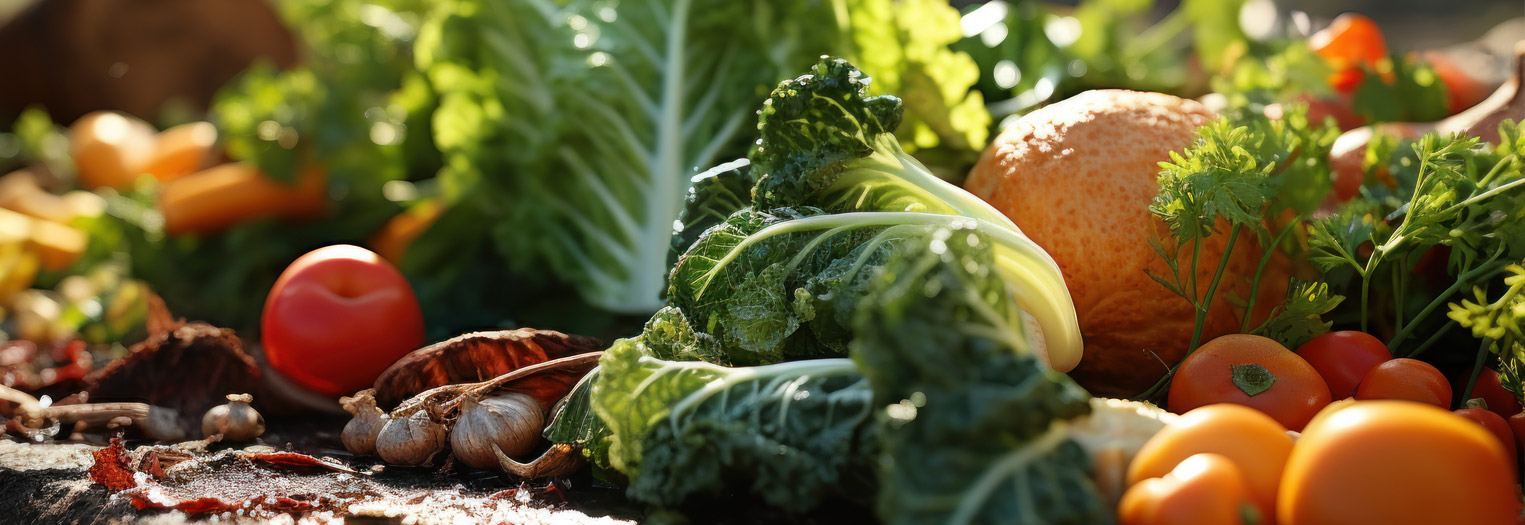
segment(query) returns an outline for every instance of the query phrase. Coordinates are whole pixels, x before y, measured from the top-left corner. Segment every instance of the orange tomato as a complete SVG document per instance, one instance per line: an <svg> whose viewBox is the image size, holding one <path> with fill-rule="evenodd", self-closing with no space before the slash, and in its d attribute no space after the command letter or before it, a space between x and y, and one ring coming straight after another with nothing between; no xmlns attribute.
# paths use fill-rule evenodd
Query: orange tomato
<svg viewBox="0 0 1525 525"><path fill-rule="evenodd" d="M1232 460L1219 454L1204 453L1193 455L1182 462L1163 478L1151 478L1130 487L1122 498L1118 511L1118 520L1121 525L1173 525L1258 523L1258 520L1247 520L1246 516L1256 516L1259 511L1251 498L1242 473Z"/></svg>
<svg viewBox="0 0 1525 525"><path fill-rule="evenodd" d="M1129 466L1127 479L1130 486L1151 478L1164 477L1190 456L1202 453L1220 454L1232 461L1242 473L1251 498L1266 519L1263 523L1272 523L1284 464L1293 447L1293 441L1284 427L1268 416L1256 410L1233 404L1216 404L1192 410L1157 433L1140 449Z"/></svg>
<svg viewBox="0 0 1525 525"><path fill-rule="evenodd" d="M1478 525L1514 524L1520 508L1504 449L1490 433L1474 423L1440 408L1407 401L1361 401L1318 419L1305 430L1288 460L1281 481L1277 512L1279 522L1306 525L1372 523L1388 525L1463 523Z"/></svg>
<svg viewBox="0 0 1525 525"><path fill-rule="evenodd" d="M1406 400L1430 404L1445 409L1451 408L1452 392L1450 384L1441 372L1433 366L1423 361L1407 358L1397 358L1382 363L1371 369L1363 378L1354 397L1359 400L1375 400L1379 399Z"/></svg>
<svg viewBox="0 0 1525 525"><path fill-rule="evenodd" d="M1244 334L1232 334L1219 337L1203 345L1181 363L1172 381L1167 403L1172 411L1183 412L1214 403L1234 403L1254 408L1269 415L1289 429L1299 430L1331 400L1330 389L1316 370L1299 356L1269 338Z"/></svg>

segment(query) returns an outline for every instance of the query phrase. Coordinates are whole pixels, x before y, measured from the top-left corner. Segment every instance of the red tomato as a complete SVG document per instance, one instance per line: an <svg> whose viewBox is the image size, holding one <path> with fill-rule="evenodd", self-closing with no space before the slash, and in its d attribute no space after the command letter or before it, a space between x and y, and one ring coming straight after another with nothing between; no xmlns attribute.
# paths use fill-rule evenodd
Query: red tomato
<svg viewBox="0 0 1525 525"><path fill-rule="evenodd" d="M279 276L266 301L261 325L263 344L270 366L299 384L324 395L337 396L367 388L381 372L397 359L424 343L424 329L420 306L408 282L396 268L371 251L353 245L336 245L317 249L297 259Z"/></svg>
<svg viewBox="0 0 1525 525"><path fill-rule="evenodd" d="M1450 385L1442 373L1432 365L1415 359L1397 358L1382 363L1371 369L1363 378L1355 394L1357 400L1391 399L1415 401L1449 409L1451 404L1452 392Z"/></svg>
<svg viewBox="0 0 1525 525"><path fill-rule="evenodd" d="M1379 27L1370 18L1354 13L1346 13L1337 17L1330 26L1310 36L1309 43L1314 52L1324 58L1334 71L1329 78L1330 85L1343 93L1351 93L1359 86L1364 76L1363 68L1376 68L1377 64L1388 57L1385 39Z"/></svg>
<svg viewBox="0 0 1525 525"><path fill-rule="evenodd" d="M1521 412L1522 407L1515 394L1505 389L1501 383L1499 374L1492 369L1484 368L1479 376L1471 397L1484 399L1488 410L1505 418L1510 417Z"/></svg>
<svg viewBox="0 0 1525 525"><path fill-rule="evenodd" d="M1514 451L1515 449L1517 458L1522 450L1525 449L1525 412L1510 416L1507 420L1515 440Z"/></svg>
<svg viewBox="0 0 1525 525"><path fill-rule="evenodd" d="M1319 336L1298 347L1296 353L1313 366L1328 385L1332 398L1341 399L1352 396L1361 380L1370 369L1391 358L1391 354L1382 342L1375 337L1359 331L1337 331Z"/></svg>
<svg viewBox="0 0 1525 525"><path fill-rule="evenodd" d="M1168 405L1173 412L1181 413L1213 403L1232 403L1251 407L1270 416L1288 429L1299 430L1320 410L1330 402L1330 390L1316 370L1296 354L1269 338L1245 334L1231 334L1219 337L1201 346L1181 363L1173 379L1168 395Z"/></svg>
<svg viewBox="0 0 1525 525"><path fill-rule="evenodd" d="M1516 464L1516 444L1514 434L1507 420L1492 411L1481 408L1462 408L1453 412L1479 424L1496 438L1497 438L1509 457L1509 463L1512 469Z"/></svg>

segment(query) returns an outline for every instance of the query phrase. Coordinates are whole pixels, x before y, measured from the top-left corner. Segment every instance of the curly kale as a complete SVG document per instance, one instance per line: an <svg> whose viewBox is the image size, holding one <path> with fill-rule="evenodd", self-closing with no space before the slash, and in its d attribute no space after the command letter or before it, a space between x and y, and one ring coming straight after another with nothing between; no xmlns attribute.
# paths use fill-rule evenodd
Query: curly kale
<svg viewBox="0 0 1525 525"><path fill-rule="evenodd" d="M877 277L873 291L861 303L855 323L858 335L853 344L853 358L873 386L876 405L882 407L882 457L878 506L880 518L892 523L1100 523L1109 515L1088 475L1089 458L1065 431L1067 421L1090 413L1089 395L1069 378L1044 366L1031 352L1025 338L1014 291L995 268L996 253L988 239L974 230L941 229L906 246Z"/></svg>
<svg viewBox="0 0 1525 525"><path fill-rule="evenodd" d="M762 209L790 206L815 206L831 212L866 211L915 211L968 216L1010 227L1010 220L982 200L941 179L904 151L894 133L901 120L903 111L901 99L889 95L867 96L870 78L845 60L823 57L806 75L779 83L759 113L759 141L749 157L759 178L753 193L753 206Z"/></svg>

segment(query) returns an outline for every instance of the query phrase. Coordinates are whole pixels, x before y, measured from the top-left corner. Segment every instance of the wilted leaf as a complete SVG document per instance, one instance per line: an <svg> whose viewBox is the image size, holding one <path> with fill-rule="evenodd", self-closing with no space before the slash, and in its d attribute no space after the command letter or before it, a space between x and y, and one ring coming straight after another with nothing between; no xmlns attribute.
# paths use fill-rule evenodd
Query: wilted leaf
<svg viewBox="0 0 1525 525"><path fill-rule="evenodd" d="M376 402L384 410L389 410L405 400L432 388L453 384L482 382L528 366L564 357L600 350L604 345L596 338L565 334L554 331L523 328L515 330L469 333L419 349L403 357L382 373L374 383Z"/></svg>

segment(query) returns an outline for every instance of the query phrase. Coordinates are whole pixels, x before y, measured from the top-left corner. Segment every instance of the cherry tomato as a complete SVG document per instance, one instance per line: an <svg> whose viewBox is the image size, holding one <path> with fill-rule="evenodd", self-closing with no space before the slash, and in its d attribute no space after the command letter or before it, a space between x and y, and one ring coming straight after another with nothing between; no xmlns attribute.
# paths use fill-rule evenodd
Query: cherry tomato
<svg viewBox="0 0 1525 525"><path fill-rule="evenodd" d="M1118 520L1121 525L1189 525L1210 523L1227 525L1246 523L1246 513L1258 514L1258 510L1250 496L1242 473L1232 460L1219 454L1203 453L1193 455L1182 462L1163 478L1150 478L1132 486L1125 493L1118 508Z"/></svg>
<svg viewBox="0 0 1525 525"><path fill-rule="evenodd" d="M1376 68L1377 64L1389 56L1384 37L1379 27L1370 18L1354 13L1345 13L1335 18L1329 27L1319 31L1310 37L1309 44L1315 53L1324 58L1334 71L1329 77L1329 84L1342 93L1353 93L1364 77L1363 68Z"/></svg>
<svg viewBox="0 0 1525 525"><path fill-rule="evenodd" d="M1464 408L1455 411L1456 414L1479 424L1497 439L1506 452L1509 459L1509 464L1513 470L1516 464L1515 437L1507 420L1492 411L1482 408Z"/></svg>
<svg viewBox="0 0 1525 525"><path fill-rule="evenodd" d="M281 274L267 298L261 322L264 349L271 367L303 386L325 395L338 396L368 387L391 363L422 344L425 335L420 307L411 287L399 271L373 252L352 245L336 245L317 249L297 259Z"/></svg>
<svg viewBox="0 0 1525 525"><path fill-rule="evenodd" d="M1507 420L1515 440L1515 445L1516 457L1519 457L1520 453L1525 450L1525 412L1510 416Z"/></svg>
<svg viewBox="0 0 1525 525"><path fill-rule="evenodd" d="M1270 417L1256 410L1233 404L1216 404L1195 409L1182 415L1179 419L1163 428L1141 447L1129 466L1127 477L1130 486L1148 479L1164 476L1189 457L1201 453L1212 453L1224 455L1241 470L1251 498L1259 508L1265 523L1273 523L1276 501L1284 464L1293 447L1293 441L1284 427Z"/></svg>
<svg viewBox="0 0 1525 525"><path fill-rule="evenodd" d="M1479 376L1472 393L1472 398L1481 398L1486 404L1487 409L1505 418L1510 417L1521 412L1522 407L1516 395L1503 387L1499 373L1491 369L1484 368Z"/></svg>
<svg viewBox="0 0 1525 525"><path fill-rule="evenodd" d="M1311 365L1325 381L1333 399L1341 399L1352 396L1361 380L1370 369L1391 358L1391 354L1382 342L1374 336L1358 331L1338 331L1324 334L1309 341L1298 347L1296 353Z"/></svg>
<svg viewBox="0 0 1525 525"><path fill-rule="evenodd" d="M1322 417L1305 429L1286 463L1277 504L1277 522L1310 525L1370 523L1393 525L1455 523L1501 525L1514 523L1520 509L1505 452L1489 432L1447 410L1408 401L1361 401Z"/></svg>
<svg viewBox="0 0 1525 525"><path fill-rule="evenodd" d="M1203 345L1183 361L1174 376L1168 396L1168 404L1172 411L1183 412L1213 403L1233 403L1251 407L1266 413L1289 429L1299 430L1331 400L1330 389L1316 370L1300 357L1269 338L1244 334L1232 334L1219 337Z"/></svg>
<svg viewBox="0 0 1525 525"><path fill-rule="evenodd" d="M1433 366L1420 360L1405 358L1397 358L1382 363L1371 369L1363 378L1355 394L1357 400L1391 399L1415 401L1429 404L1445 409L1450 409L1452 398L1452 390L1449 383L1441 372Z"/></svg>

